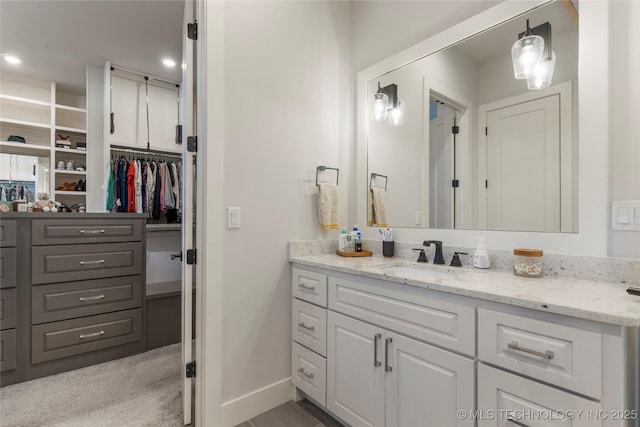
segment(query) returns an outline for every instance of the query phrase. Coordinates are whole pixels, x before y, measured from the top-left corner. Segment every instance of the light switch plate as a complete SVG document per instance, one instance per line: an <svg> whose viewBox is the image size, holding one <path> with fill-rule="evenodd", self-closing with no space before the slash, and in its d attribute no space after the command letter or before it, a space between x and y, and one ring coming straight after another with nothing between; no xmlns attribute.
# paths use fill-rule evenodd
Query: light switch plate
<svg viewBox="0 0 640 427"><path fill-rule="evenodd" d="M241 215L240 217L241 212L239 207L227 207L227 229L239 229L241 221Z"/></svg>
<svg viewBox="0 0 640 427"><path fill-rule="evenodd" d="M640 201L612 201L611 220L611 226L612 230L635 231L640 231Z"/></svg>

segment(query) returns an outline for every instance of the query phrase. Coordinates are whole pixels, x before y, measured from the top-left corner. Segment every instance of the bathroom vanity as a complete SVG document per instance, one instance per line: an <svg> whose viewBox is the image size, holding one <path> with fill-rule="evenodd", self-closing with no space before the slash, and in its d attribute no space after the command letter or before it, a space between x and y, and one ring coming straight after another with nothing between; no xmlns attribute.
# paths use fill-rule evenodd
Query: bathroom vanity
<svg viewBox="0 0 640 427"><path fill-rule="evenodd" d="M505 271L481 271L378 257L356 260L329 254L292 257L292 380L301 397L306 396L349 425L358 426L545 426L554 425L599 426L638 425L638 374L637 365L640 318L640 298L627 295L625 285L558 277L538 279L519 278Z"/></svg>

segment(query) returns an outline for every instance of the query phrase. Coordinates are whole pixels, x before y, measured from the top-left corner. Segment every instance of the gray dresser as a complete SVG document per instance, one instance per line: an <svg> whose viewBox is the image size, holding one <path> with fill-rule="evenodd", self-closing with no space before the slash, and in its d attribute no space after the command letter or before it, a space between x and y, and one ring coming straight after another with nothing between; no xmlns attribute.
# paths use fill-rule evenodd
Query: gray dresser
<svg viewBox="0 0 640 427"><path fill-rule="evenodd" d="M8 243L2 242L2 385L36 378L94 364L144 351L143 297L145 293L145 265L146 215L126 214L34 214L8 214L0 217L0 224Z"/></svg>

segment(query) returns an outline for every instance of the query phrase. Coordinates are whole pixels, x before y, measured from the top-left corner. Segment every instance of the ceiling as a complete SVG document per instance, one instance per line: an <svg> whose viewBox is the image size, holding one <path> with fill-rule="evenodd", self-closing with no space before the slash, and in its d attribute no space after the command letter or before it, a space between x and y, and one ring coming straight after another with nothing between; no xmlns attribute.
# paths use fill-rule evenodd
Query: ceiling
<svg viewBox="0 0 640 427"><path fill-rule="evenodd" d="M22 64L12 65L0 60L0 72L55 82L65 92L83 94L85 85L85 70L87 65L104 66L106 59L116 65L164 79L177 82L181 81L182 33L184 0L47 0L43 1L11 0L0 0L0 54L12 54L22 59ZM165 67L161 61L166 57L173 59L177 65L172 68Z"/></svg>

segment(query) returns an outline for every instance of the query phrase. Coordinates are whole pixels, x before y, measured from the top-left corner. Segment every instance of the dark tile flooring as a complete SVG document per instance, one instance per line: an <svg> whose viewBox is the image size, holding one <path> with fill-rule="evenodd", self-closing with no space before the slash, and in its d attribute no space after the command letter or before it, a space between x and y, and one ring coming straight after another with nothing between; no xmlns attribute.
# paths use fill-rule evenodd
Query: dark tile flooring
<svg viewBox="0 0 640 427"><path fill-rule="evenodd" d="M309 401L305 399L299 402L290 401L284 404L251 419L235 427L343 427L343 425Z"/></svg>

